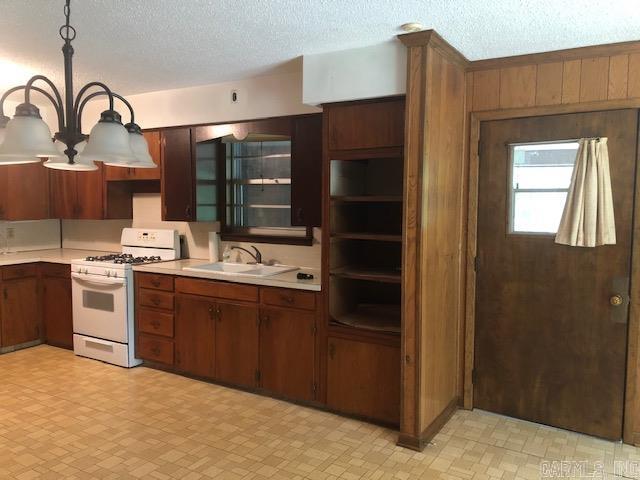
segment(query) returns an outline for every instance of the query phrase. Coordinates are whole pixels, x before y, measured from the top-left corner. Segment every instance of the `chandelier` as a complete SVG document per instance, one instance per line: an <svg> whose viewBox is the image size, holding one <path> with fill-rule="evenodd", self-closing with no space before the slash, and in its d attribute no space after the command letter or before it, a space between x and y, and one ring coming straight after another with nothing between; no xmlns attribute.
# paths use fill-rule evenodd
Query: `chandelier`
<svg viewBox="0 0 640 480"><path fill-rule="evenodd" d="M100 82L90 82L83 86L74 100L72 59L74 52L71 42L76 38L76 30L70 24L70 0L66 0L64 11L66 22L58 31L64 42L62 49L64 60L64 104L60 93L52 81L42 75L35 75L24 85L14 87L6 91L0 98L0 165L39 163L46 157L45 167L62 170L89 171L98 169L94 162L101 161L106 165L131 168L157 168L148 151L148 146L140 127L134 122L134 111L129 102ZM87 101L103 95L108 101L108 109L102 112L99 121L91 130L89 136L82 133L82 114ZM57 133L52 137L51 130L41 117L38 107L31 103L32 92L40 93L53 104L57 117ZM24 102L17 106L12 120L4 114L4 102L11 94L24 90ZM123 126L120 114L113 109L115 100L122 102L128 110L130 122ZM42 88L35 83L43 83Z"/></svg>

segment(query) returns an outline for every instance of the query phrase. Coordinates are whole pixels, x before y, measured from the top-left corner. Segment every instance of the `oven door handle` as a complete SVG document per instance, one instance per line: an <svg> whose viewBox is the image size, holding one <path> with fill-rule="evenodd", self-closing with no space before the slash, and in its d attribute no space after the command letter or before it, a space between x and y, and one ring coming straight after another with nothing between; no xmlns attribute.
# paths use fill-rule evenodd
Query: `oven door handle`
<svg viewBox="0 0 640 480"><path fill-rule="evenodd" d="M82 275L75 272L71 274L72 278L88 283L96 284L101 285L123 285L126 283L126 279L122 278L118 279L104 279L93 277L87 277L86 275Z"/></svg>

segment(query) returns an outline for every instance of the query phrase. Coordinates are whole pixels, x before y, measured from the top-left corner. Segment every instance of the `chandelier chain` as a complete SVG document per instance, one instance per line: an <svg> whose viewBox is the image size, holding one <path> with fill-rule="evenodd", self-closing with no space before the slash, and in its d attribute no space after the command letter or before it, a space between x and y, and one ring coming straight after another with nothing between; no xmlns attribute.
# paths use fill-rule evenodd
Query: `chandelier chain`
<svg viewBox="0 0 640 480"><path fill-rule="evenodd" d="M64 9L64 13L66 21L64 25L60 27L59 32L62 39L67 43L68 43L74 40L76 36L76 31L74 27L70 25L70 0L67 0Z"/></svg>

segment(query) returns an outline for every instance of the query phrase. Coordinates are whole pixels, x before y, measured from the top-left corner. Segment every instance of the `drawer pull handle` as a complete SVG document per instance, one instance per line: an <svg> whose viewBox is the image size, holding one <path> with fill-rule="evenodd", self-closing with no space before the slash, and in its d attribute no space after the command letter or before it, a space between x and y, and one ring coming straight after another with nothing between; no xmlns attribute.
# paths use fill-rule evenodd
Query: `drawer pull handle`
<svg viewBox="0 0 640 480"><path fill-rule="evenodd" d="M294 302L294 298L291 296L281 296L281 299L285 302L289 304L293 304Z"/></svg>
<svg viewBox="0 0 640 480"><path fill-rule="evenodd" d="M152 325L154 329L158 329L160 326L160 322L157 320L155 319L151 321L151 325Z"/></svg>
<svg viewBox="0 0 640 480"><path fill-rule="evenodd" d="M160 352L160 350L158 346L153 346L151 349L152 354L156 356L159 356Z"/></svg>
<svg viewBox="0 0 640 480"><path fill-rule="evenodd" d="M151 280L151 285L157 288L158 287L162 284L161 283L158 279L155 279Z"/></svg>
<svg viewBox="0 0 640 480"><path fill-rule="evenodd" d="M151 301L155 306L156 304L156 306L160 304L160 299L157 297L151 297Z"/></svg>

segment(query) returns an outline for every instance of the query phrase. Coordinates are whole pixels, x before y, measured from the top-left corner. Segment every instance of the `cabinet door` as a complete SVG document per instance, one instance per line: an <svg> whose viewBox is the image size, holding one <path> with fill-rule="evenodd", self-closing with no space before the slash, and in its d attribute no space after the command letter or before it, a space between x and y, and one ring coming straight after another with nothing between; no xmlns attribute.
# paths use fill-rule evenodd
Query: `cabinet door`
<svg viewBox="0 0 640 480"><path fill-rule="evenodd" d="M265 389L289 398L301 400L313 400L315 395L314 362L315 354L314 339L315 313L273 308L263 308L260 312L260 362L261 386Z"/></svg>
<svg viewBox="0 0 640 480"><path fill-rule="evenodd" d="M294 119L292 141L291 174L291 225L296 226L321 226L322 170L322 115L318 114Z"/></svg>
<svg viewBox="0 0 640 480"><path fill-rule="evenodd" d="M71 283L70 278L65 278L44 276L42 280L43 287L42 304L44 335L46 343L57 346L67 348L73 348L72 300Z"/></svg>
<svg viewBox="0 0 640 480"><path fill-rule="evenodd" d="M80 219L92 219L99 220L104 218L103 200L103 171L104 167L102 162L95 162L99 166L99 170L88 172L77 172L76 188L77 190L77 213L75 218Z"/></svg>
<svg viewBox="0 0 640 480"><path fill-rule="evenodd" d="M328 348L327 393L327 405L339 411L395 424L399 423L400 397L400 352L399 347L335 338L330 338Z"/></svg>
<svg viewBox="0 0 640 480"><path fill-rule="evenodd" d="M195 221L194 173L193 169L191 129L187 128L162 130L162 148L163 152L161 192L162 202L162 214L163 220L178 221Z"/></svg>
<svg viewBox="0 0 640 480"><path fill-rule="evenodd" d="M160 168L142 169L133 168L129 170L129 179L136 180L160 180L161 176L161 136L160 131L149 131L143 133L148 145L150 154L154 162Z"/></svg>
<svg viewBox="0 0 640 480"><path fill-rule="evenodd" d="M215 335L214 302L196 297L182 296L176 296L175 323L175 364L180 371L197 376L214 378L215 354Z"/></svg>
<svg viewBox="0 0 640 480"><path fill-rule="evenodd" d="M0 201L3 212L2 218L9 220L36 220L49 218L49 169L45 168L39 162L34 164L16 165L2 167L1 179L3 191L0 196L4 197L4 201Z"/></svg>
<svg viewBox="0 0 640 480"><path fill-rule="evenodd" d="M218 302L216 306L216 343L215 352L216 378L221 381L248 387L256 387L256 375L258 367L258 311L257 306Z"/></svg>
<svg viewBox="0 0 640 480"><path fill-rule="evenodd" d="M38 298L38 282L37 277L30 277L7 281L3 283L2 325L1 332L2 347L18 345L40 339L40 314Z"/></svg>
<svg viewBox="0 0 640 480"><path fill-rule="evenodd" d="M404 143L404 109L405 101L401 97L382 101L366 102L351 104L333 105L324 110L324 115L328 115L328 133L328 149L333 150L345 150L390 147L401 147Z"/></svg>
<svg viewBox="0 0 640 480"><path fill-rule="evenodd" d="M53 218L70 219L76 218L77 212L77 190L76 186L77 178L77 172L57 170L52 170L49 172L50 178L50 189L51 215Z"/></svg>

